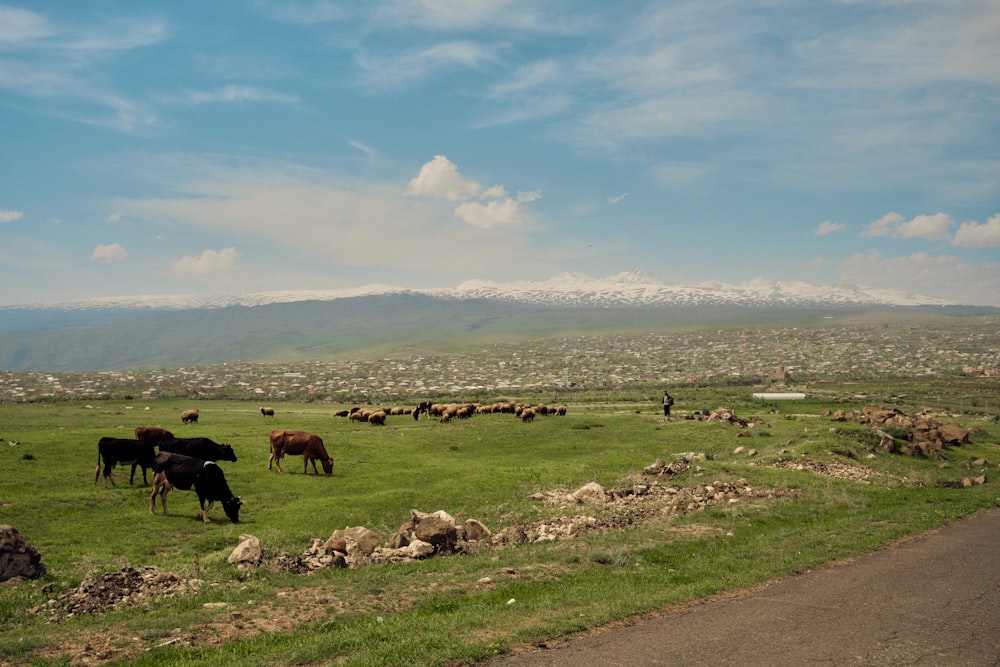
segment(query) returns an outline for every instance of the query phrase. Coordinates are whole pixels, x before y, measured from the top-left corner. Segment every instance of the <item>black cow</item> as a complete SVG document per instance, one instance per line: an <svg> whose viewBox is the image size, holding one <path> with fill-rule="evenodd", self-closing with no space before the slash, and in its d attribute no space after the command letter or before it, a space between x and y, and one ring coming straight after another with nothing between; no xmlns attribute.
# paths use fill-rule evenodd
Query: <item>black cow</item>
<svg viewBox="0 0 1000 667"><path fill-rule="evenodd" d="M107 488L109 479L114 486L112 474L113 468L117 465L124 465L131 464L130 485L134 480L134 476L137 465L142 468L144 484L148 483L147 479L146 470L154 466L155 446L151 443L130 439L106 437L99 440L98 447L99 451L97 468L95 472L95 484L100 474L102 459L104 465L103 472L105 489Z"/></svg>
<svg viewBox="0 0 1000 667"><path fill-rule="evenodd" d="M171 452L209 461L227 461L236 462L237 458L231 444L218 444L208 438L200 437L192 438L173 438L161 441L159 445L160 452Z"/></svg>
<svg viewBox="0 0 1000 667"><path fill-rule="evenodd" d="M223 471L216 463L170 452L162 452L155 456L154 468L155 472L153 486L150 495L150 513L155 514L155 495L160 494L164 515L168 515L166 496L170 489L193 490L197 493L202 511L201 515L204 522L210 522L207 513L215 501L221 502L226 515L234 523L239 523L239 511L243 500L234 496L227 483Z"/></svg>

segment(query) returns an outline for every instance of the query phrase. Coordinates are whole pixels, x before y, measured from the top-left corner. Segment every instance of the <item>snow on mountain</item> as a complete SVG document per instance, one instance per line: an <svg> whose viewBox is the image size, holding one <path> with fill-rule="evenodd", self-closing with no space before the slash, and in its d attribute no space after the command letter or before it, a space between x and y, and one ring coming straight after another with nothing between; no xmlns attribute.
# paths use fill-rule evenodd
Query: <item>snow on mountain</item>
<svg viewBox="0 0 1000 667"><path fill-rule="evenodd" d="M352 297L393 294L419 294L452 300L485 299L544 305L601 307L671 305L691 306L722 305L752 307L817 307L958 305L941 299L858 285L817 285L808 283L773 281L760 278L736 285L712 281L689 285L667 285L640 269L595 279L580 273L562 273L543 281L522 281L500 282L476 279L466 281L453 288L410 289L382 284L372 284L353 288L325 290L271 291L232 296L159 295L94 299L78 302L36 307L68 310L111 309L181 310L242 306L249 307L269 304L308 301L326 301Z"/></svg>

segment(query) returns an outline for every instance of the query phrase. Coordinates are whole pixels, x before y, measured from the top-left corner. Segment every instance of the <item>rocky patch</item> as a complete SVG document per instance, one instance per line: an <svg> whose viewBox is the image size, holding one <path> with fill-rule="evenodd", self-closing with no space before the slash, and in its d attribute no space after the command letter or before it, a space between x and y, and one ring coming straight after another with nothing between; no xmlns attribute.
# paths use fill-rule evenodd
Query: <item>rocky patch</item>
<svg viewBox="0 0 1000 667"><path fill-rule="evenodd" d="M53 620L71 617L80 614L90 614L110 611L120 607L142 605L161 598L196 593L204 582L198 579L185 579L171 572L162 572L154 567L145 567L140 570L132 567L125 567L118 572L102 574L84 581L77 587L50 600L44 605L28 610L33 614L47 613Z"/></svg>
<svg viewBox="0 0 1000 667"><path fill-rule="evenodd" d="M667 476L690 469L691 463L686 459L668 464L660 460L646 468L640 480L629 486L606 489L593 481L574 490L557 489L535 494L533 500L565 509L581 506L591 508L591 512L562 515L506 527L494 534L478 520L470 519L459 525L446 511L428 513L413 509L410 518L383 544L378 535L365 527L354 527L336 531L327 540L313 539L304 552L295 555L283 554L267 557L259 553L257 537L245 535L229 560L242 569L264 567L305 574L328 567L356 568L385 563L408 562L446 554L472 553L514 545L569 539L589 532L625 529L638 523L702 511L711 505L730 505L750 500L800 496L800 492L781 488L755 488L742 479L732 482L717 481L690 487L642 480L648 477Z"/></svg>
<svg viewBox="0 0 1000 667"><path fill-rule="evenodd" d="M939 421L932 413L909 414L894 408L878 408L866 407L860 410L838 411L828 414L833 422L852 422L869 425L880 438L878 449L884 452L912 456L943 456L942 451L949 447L958 446L969 442L970 430L956 423Z"/></svg>
<svg viewBox="0 0 1000 667"><path fill-rule="evenodd" d="M0 525L0 582L17 581L24 579L36 578L42 575L46 569L37 550L21 536L17 530L9 525Z"/></svg>

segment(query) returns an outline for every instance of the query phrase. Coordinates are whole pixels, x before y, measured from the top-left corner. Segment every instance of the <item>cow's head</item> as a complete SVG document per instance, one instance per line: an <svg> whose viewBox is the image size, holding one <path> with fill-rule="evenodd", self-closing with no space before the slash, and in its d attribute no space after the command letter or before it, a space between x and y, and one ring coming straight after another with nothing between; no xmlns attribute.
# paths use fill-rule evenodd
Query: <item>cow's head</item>
<svg viewBox="0 0 1000 667"><path fill-rule="evenodd" d="M240 497L236 497L234 496L222 502L224 511L228 518L234 523L239 523L239 510L242 505L242 501Z"/></svg>
<svg viewBox="0 0 1000 667"><path fill-rule="evenodd" d="M233 449L230 444L221 444L219 452L219 460L235 462L238 460Z"/></svg>
<svg viewBox="0 0 1000 667"><path fill-rule="evenodd" d="M332 475L333 471L334 461L333 457L329 457L321 460L322 466L326 475Z"/></svg>

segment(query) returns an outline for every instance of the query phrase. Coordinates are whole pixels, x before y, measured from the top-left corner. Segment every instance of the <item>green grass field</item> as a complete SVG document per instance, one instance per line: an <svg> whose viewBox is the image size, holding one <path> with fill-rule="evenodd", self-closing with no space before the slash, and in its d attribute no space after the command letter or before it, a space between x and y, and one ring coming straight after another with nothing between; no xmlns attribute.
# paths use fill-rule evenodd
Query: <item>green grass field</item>
<svg viewBox="0 0 1000 667"><path fill-rule="evenodd" d="M383 665L472 663L524 643L537 642L726 590L746 587L855 555L1000 503L1000 492L992 476L1000 459L1000 426L994 416L967 413L948 418L974 430L970 442L934 460L870 452L879 440L864 425L831 423L822 410L858 406L738 401L739 417L764 419L745 439L734 426L685 420L684 413L726 405L731 397L705 391L698 405L678 404L668 424L656 404L568 403L568 414L523 423L509 414L480 415L450 424L392 416L383 428L332 417L339 405L277 403L275 419L261 417L256 404L232 401L142 401L0 405L0 523L12 525L40 551L48 572L38 580L0 587L0 665L110 663L171 665L316 664ZM670 462L686 451L706 454L690 471L659 483L685 486L744 478L750 486L795 491L794 496L716 505L684 516L651 518L627 529L404 564L325 570L305 576L266 570L243 575L226 561L242 533L258 536L268 554L303 552L312 538L326 539L335 529L362 525L388 537L417 509L477 519L493 531L556 514L615 512L612 507L545 505L531 498L537 492L597 482L606 487L625 487L658 457ZM104 436L130 437L138 425L160 425L180 436L198 435L233 444L240 461L223 464L231 490L245 499L240 525L231 524L217 505L203 524L194 492L170 493L171 516L149 515L149 485L128 483L128 468L117 468L115 488L94 482L98 440ZM52 621L46 613L28 613L85 580L127 566L150 566L205 581L198 594L150 600L144 604ZM301 457L286 458L283 475L266 469L271 428L294 428L319 434L336 460L333 477L303 473ZM860 481L769 465L784 459L863 467L877 474ZM939 488L936 483L986 473L988 483L967 488ZM178 414L193 406L202 414L197 425L181 425ZM985 457L989 464L967 467L967 460ZM733 452L741 446L758 456Z"/></svg>

